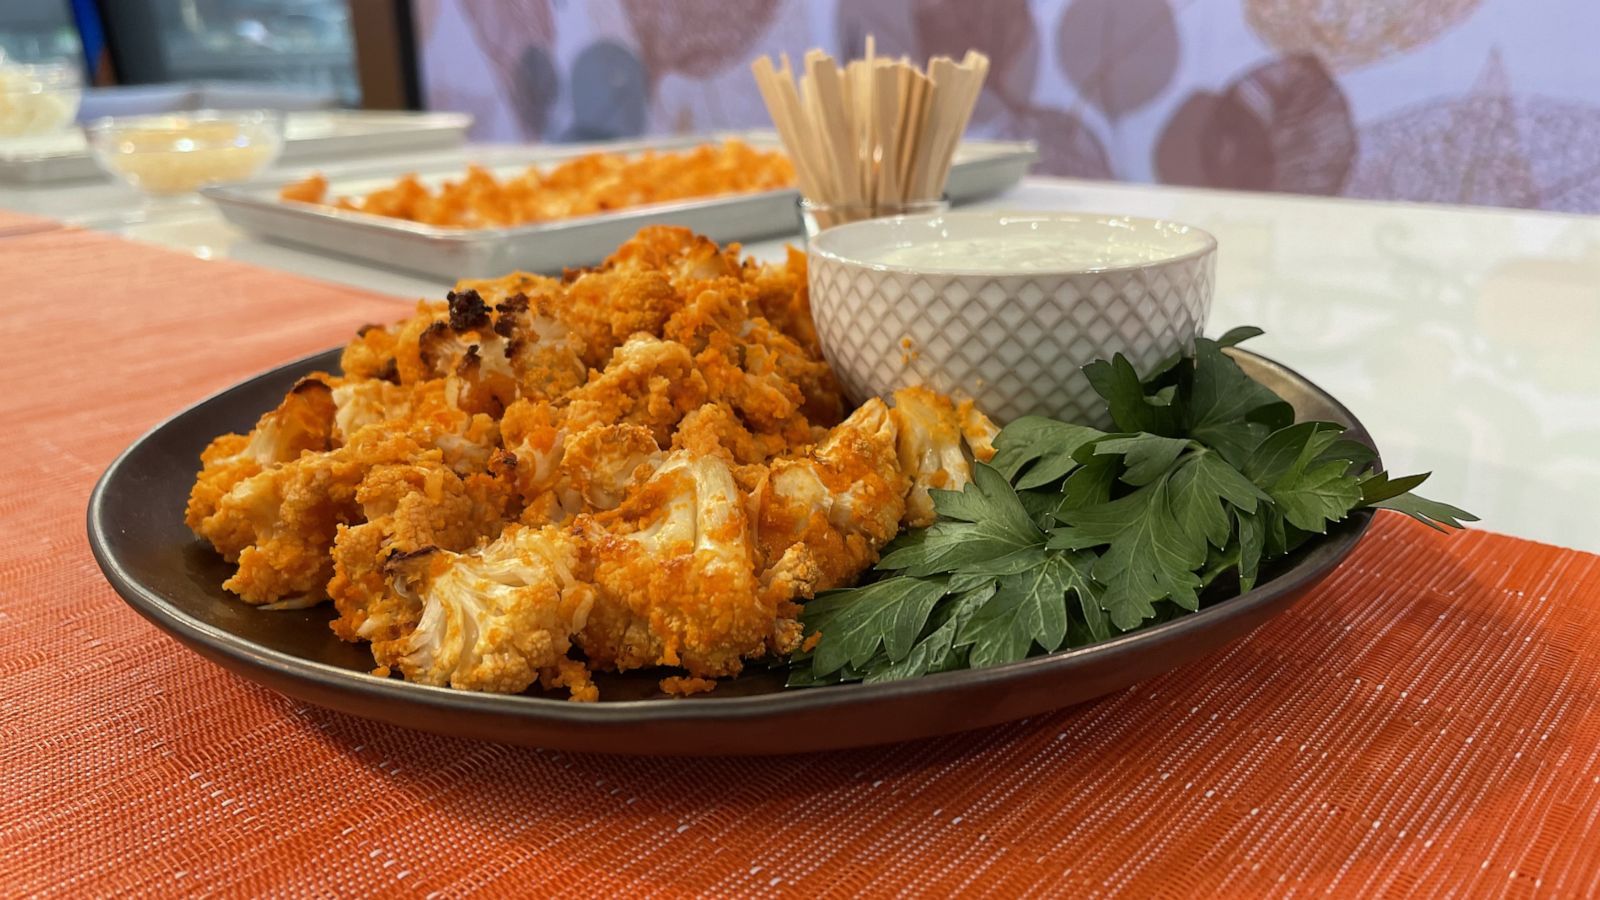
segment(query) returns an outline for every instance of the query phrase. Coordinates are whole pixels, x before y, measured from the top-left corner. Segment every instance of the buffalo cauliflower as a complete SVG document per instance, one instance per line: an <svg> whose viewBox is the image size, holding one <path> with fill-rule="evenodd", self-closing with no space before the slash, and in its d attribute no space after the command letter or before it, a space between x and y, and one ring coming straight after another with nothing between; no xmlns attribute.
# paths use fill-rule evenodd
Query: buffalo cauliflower
<svg viewBox="0 0 1600 900"><path fill-rule="evenodd" d="M977 411L919 387L849 409L820 350L807 303L805 255L793 250L782 264L757 264L684 228L644 228L599 266L553 278L525 273L459 283L442 301L422 301L404 322L363 328L341 354L342 374L306 376L249 433L219 436L206 450L184 515L189 526L237 568L223 585L249 604L281 608L333 600L332 630L343 640L367 642L379 667L420 683L483 691L563 690L576 701L599 698L592 672L670 667L661 688L674 696L705 690L755 659L790 653L801 643L801 605L818 591L852 583L902 527L932 519L931 489L958 489L971 479L971 460L992 457L995 427Z"/></svg>

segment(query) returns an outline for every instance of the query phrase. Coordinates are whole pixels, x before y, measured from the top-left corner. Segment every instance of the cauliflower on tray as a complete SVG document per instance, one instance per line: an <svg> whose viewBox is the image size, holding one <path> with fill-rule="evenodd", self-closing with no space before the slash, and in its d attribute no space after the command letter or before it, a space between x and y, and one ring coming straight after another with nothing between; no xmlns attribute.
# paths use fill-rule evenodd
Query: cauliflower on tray
<svg viewBox="0 0 1600 900"><path fill-rule="evenodd" d="M792 250L784 264L761 264L679 227L646 227L598 267L551 278L523 273L460 283L443 302L421 302L410 320L362 329L341 354L341 374L309 374L247 435L222 435L207 448L186 511L187 524L239 568L223 585L246 603L284 609L332 600L338 637L369 643L377 666L421 683L495 692L564 688L574 701L599 699L590 672L671 667L660 683L667 693L690 694L740 672L746 661L793 652L803 636L797 613L815 592L852 583L901 529L931 516L930 488L959 488L971 479L970 458L992 457L993 424L969 406L917 387L849 409L817 345L809 314L804 255Z"/></svg>

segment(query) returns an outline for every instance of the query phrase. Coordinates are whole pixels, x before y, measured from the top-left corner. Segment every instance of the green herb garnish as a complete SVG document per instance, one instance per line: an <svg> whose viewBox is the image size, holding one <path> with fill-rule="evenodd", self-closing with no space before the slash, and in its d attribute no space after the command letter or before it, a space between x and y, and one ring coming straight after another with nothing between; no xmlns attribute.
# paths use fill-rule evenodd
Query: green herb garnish
<svg viewBox="0 0 1600 900"><path fill-rule="evenodd" d="M1020 418L1000 431L991 463L975 465L974 481L961 492L932 491L939 520L929 527L907 531L891 543L863 585L824 593L807 603L801 616L808 634L822 632L820 643L793 658L789 686L903 679L954 669L988 666L1101 640L1197 610L1203 590L1230 573L1244 592L1255 586L1263 563L1283 556L1363 506L1395 510L1443 531L1477 519L1463 510L1411 494L1427 474L1396 478L1371 470L1374 453L1332 422L1294 422L1290 405L1244 373L1223 349L1262 332L1240 327L1217 340L1197 339L1193 356L1169 359L1143 380L1123 355L1090 364L1084 371L1110 411L1117 433L1037 417Z"/></svg>

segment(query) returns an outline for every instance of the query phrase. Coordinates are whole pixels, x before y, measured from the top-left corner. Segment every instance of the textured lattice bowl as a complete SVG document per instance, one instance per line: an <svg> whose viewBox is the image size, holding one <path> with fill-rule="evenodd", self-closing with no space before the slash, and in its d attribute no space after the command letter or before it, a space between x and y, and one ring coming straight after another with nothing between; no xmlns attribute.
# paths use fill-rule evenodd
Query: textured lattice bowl
<svg viewBox="0 0 1600 900"><path fill-rule="evenodd" d="M1001 423L1031 413L1072 421L1098 422L1104 412L1080 368L1089 362L1121 351L1142 373L1190 344L1203 327L1212 301L1216 240L1192 226L1151 219L1087 214L962 212L858 222L822 232L810 244L810 296L822 347L848 393L857 401L916 384L974 400L980 409ZM961 241L991 237L1045 239L1088 250L1121 242L1135 242L1151 260L1120 265L1088 264L1078 267L1019 269L1001 262L954 267L889 265L870 262L886 249L926 242Z"/></svg>

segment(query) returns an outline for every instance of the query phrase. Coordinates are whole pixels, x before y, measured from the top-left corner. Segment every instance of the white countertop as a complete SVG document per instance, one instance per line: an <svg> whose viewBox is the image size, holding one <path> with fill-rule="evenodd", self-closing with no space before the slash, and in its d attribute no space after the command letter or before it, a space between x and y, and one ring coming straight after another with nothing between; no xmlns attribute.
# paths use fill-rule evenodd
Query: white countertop
<svg viewBox="0 0 1600 900"><path fill-rule="evenodd" d="M1472 510L1490 530L1600 552L1600 293L1600 218L1508 210L1400 204L1032 178L982 207L1116 212L1178 219L1206 228L1219 239L1218 286L1209 332L1252 323L1268 332L1249 346L1302 372L1347 404L1367 425L1393 472L1434 471L1422 493ZM92 185L53 189L0 188L0 207L45 214L212 258L229 258L410 298L440 295L448 284L265 242L238 231L206 205L176 206L140 216L138 198L116 185ZM767 241L748 248L764 258L780 254L783 241ZM479 151L455 151L463 160Z"/></svg>

